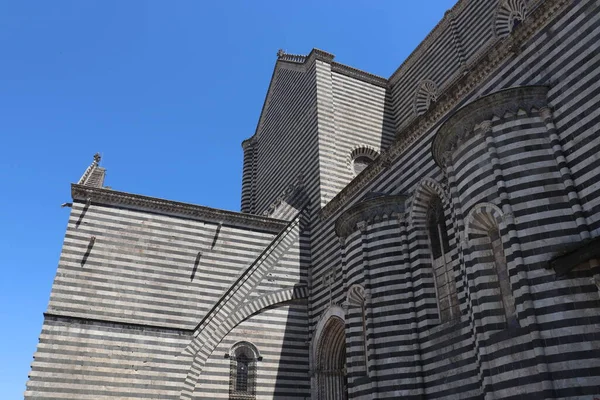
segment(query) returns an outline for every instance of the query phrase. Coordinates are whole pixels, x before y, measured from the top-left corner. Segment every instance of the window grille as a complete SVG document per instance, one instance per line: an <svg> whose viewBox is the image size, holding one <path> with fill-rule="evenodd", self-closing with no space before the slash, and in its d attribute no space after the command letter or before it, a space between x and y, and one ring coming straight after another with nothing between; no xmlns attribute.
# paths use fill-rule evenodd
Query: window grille
<svg viewBox="0 0 600 400"><path fill-rule="evenodd" d="M234 400L254 400L256 397L256 363L260 358L256 350L248 343L241 343L234 346L229 356L230 360L230 372L229 399Z"/></svg>

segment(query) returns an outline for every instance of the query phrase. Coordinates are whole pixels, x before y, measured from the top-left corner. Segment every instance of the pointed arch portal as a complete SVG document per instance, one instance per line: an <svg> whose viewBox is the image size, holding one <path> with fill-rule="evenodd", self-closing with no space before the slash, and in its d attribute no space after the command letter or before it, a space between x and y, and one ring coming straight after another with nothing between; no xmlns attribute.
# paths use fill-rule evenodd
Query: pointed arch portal
<svg viewBox="0 0 600 400"><path fill-rule="evenodd" d="M339 317L335 316L331 316L325 324L318 344L317 353L317 374L318 396L318 400L344 400L348 399L347 390L345 328L345 322Z"/></svg>

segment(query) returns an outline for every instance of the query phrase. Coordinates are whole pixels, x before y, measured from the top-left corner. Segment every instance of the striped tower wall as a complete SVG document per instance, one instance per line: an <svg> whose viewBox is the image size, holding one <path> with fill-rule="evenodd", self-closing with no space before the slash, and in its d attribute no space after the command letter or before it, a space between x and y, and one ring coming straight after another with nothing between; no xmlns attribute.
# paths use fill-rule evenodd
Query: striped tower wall
<svg viewBox="0 0 600 400"><path fill-rule="evenodd" d="M306 160L316 160L318 153L315 72L315 62L296 62L279 60L276 65L255 135L250 140L253 146L245 146L244 164L248 165L254 156L251 171L244 173L243 190L252 189L248 200L242 199L242 210L258 214L272 214L273 204L301 175L307 183L306 192L310 199L318 198L319 185L318 178L318 164Z"/></svg>
<svg viewBox="0 0 600 400"><path fill-rule="evenodd" d="M355 177L351 156L353 152L365 153L376 157L393 140L394 124L391 110L386 105L387 91L386 93L387 80L355 70L334 62L317 60L317 98L319 129L319 164L321 191L321 206L323 206Z"/></svg>
<svg viewBox="0 0 600 400"><path fill-rule="evenodd" d="M242 189L242 211L276 216L278 207L298 180L305 182L305 194L313 202L313 208L324 205L354 178L351 155L355 151L363 149L375 157L393 140L394 127L392 109L386 105L388 80L333 62L333 55L314 49L308 56L283 55L278 59L255 135L244 143L244 167Z"/></svg>
<svg viewBox="0 0 600 400"><path fill-rule="evenodd" d="M255 142L251 139L242 142L243 154L242 186L241 207L241 212L246 213L255 213L255 207L254 200L255 196L255 189L252 184L255 184L256 162L257 152L256 153Z"/></svg>
<svg viewBox="0 0 600 400"><path fill-rule="evenodd" d="M487 38L485 42L436 64L442 69L453 59L465 60L471 72L463 76L448 74L450 83L441 83L437 99L422 116L405 117L408 107L400 94L393 98L400 135L383 159L365 171L323 209L321 222L313 228L312 249L311 332L331 302L342 305L346 300L344 268L359 276L361 253L349 237L341 250L333 225L347 208L360 203L367 192L409 195L403 219L366 225L367 243L380 251L376 257L368 257L371 277L373 317L373 353L369 354L377 379L378 398L515 398L525 393L535 397L568 398L597 395L600 382L598 367L600 343L596 331L600 304L597 289L591 278L598 272L594 262L558 279L547 263L564 247L598 235L598 136L593 126L598 126L598 45L600 5L594 1L565 2L548 0L529 4L528 18L505 39L495 34L496 3L460 1L450 14L455 21L465 21L477 14L488 23L461 27L462 46L467 46L465 38ZM488 140L482 132L470 137L456 150L451 168L442 169L433 161L431 142L445 118L480 97L508 88L527 85L547 85L547 109L522 109L490 117ZM461 316L447 323L439 324L435 288L431 273L427 235L411 217L411 208L425 206L418 198L426 177L442 191L451 249L451 264L460 304ZM508 329L499 303L503 300L496 275L466 236L469 212L485 210L489 216L498 208L505 214L498 222L517 310L519 327ZM354 354L359 320L349 308L346 320L348 353ZM348 369L351 398L369 398L368 384L353 386L352 368ZM392 76L392 93L400 93L399 83L409 72L401 69ZM441 56L444 52L422 51L416 55ZM336 278L331 286L325 278L333 272ZM440 48L434 42L426 43L428 49ZM506 224L506 203L512 208ZM466 33L467 29L479 29L483 32Z"/></svg>
<svg viewBox="0 0 600 400"><path fill-rule="evenodd" d="M73 185L74 200L55 281L25 395L26 399L85 398L180 398L193 358L186 350L194 340L194 328L244 270L254 263L288 223L268 218L251 216L102 189ZM265 274L249 291L246 306L239 304L240 316L230 325L232 329L240 323L248 330L277 332L273 341L261 341L258 334L255 345L267 355L283 352L306 352L306 339L301 339L305 323L296 325L298 320L306 321L306 306L294 304L306 296L306 270L299 267L305 252L299 226ZM302 384L285 390L284 373L266 375L261 382L263 392L303 392ZM274 308L263 312L273 318L253 317L255 322L243 322L264 307ZM278 369L278 358L272 357L268 364L270 369ZM295 333L287 338L289 328Z"/></svg>

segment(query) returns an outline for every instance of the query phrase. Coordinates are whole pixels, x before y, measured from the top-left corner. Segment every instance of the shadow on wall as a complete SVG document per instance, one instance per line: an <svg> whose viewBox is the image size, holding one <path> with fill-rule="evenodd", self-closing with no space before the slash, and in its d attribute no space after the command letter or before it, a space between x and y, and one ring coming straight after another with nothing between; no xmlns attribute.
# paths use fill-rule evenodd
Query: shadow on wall
<svg viewBox="0 0 600 400"><path fill-rule="evenodd" d="M288 304L289 309L280 357L280 361L275 376L273 399L305 399L310 397L309 356L308 333L308 319L307 315L308 303L306 299L290 301Z"/></svg>

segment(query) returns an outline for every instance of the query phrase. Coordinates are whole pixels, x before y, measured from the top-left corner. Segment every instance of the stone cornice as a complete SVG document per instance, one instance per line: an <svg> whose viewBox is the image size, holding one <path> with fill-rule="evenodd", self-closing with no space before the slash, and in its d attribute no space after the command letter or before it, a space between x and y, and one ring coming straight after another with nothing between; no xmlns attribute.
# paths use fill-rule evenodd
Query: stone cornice
<svg viewBox="0 0 600 400"><path fill-rule="evenodd" d="M246 227L276 233L280 232L290 222L282 220L242 213L211 208L202 206L156 198L101 188L88 187L72 183L71 189L72 199L77 200L139 210L209 222L220 223L225 225Z"/></svg>
<svg viewBox="0 0 600 400"><path fill-rule="evenodd" d="M166 326L125 322L114 320L98 319L79 316L75 315L57 314L50 312L46 312L43 314L46 321L52 321L69 323L69 324L102 326L122 330L150 331L191 337L194 331L193 329L177 328Z"/></svg>
<svg viewBox="0 0 600 400"><path fill-rule="evenodd" d="M408 71L413 64L419 61L421 57L439 37L449 25L450 19L462 12L470 0L460 0L449 10L445 14L443 18L438 23L420 43L416 48L395 71L388 80L391 86L401 78L405 71Z"/></svg>
<svg viewBox="0 0 600 400"><path fill-rule="evenodd" d="M256 145L256 141L254 137L250 137L250 138L243 140L241 146L242 144L242 148L244 151L248 148L253 146Z"/></svg>
<svg viewBox="0 0 600 400"><path fill-rule="evenodd" d="M335 62L331 62L331 68L333 72L339 73L349 77L369 83L383 88L387 88L388 84L388 80L384 78L361 70L342 64Z"/></svg>
<svg viewBox="0 0 600 400"><path fill-rule="evenodd" d="M331 200L321 211L320 218L328 218L365 188L372 180L395 161L410 146L437 123L453 109L457 107L461 100L471 93L507 60L519 51L524 42L530 38L569 4L569 0L546 0L533 9L524 23L519 25L505 40L498 41L473 63L469 73L462 76L450 85L446 87L437 100L426 113L416 118L396 135L396 139L386 151ZM462 0L455 7L466 1Z"/></svg>
<svg viewBox="0 0 600 400"><path fill-rule="evenodd" d="M401 195L396 195L392 196L384 196L366 200L355 205L342 213L337 220L335 224L335 230L338 237L345 238L360 227L359 224L363 222L369 223L379 219L392 218L405 213L405 202L408 197Z"/></svg>
<svg viewBox="0 0 600 400"><path fill-rule="evenodd" d="M283 52L278 53L278 61L288 62L307 65L317 60L330 64L333 72L336 72L352 78L385 88L388 86L388 79L376 75L333 61L336 56L332 54L319 49L314 48L307 56L283 53Z"/></svg>
<svg viewBox="0 0 600 400"><path fill-rule="evenodd" d="M529 112L532 108L539 109L546 106L549 87L545 86L522 86L498 91L475 100L457 111L444 122L437 132L432 144L433 157L439 166L443 166L446 152L451 151L461 142L472 133L476 125L486 120L490 120L495 116L501 118L508 112L517 113L520 109Z"/></svg>
<svg viewBox="0 0 600 400"><path fill-rule="evenodd" d="M306 63L310 63L311 61L316 60L322 61L327 63L331 63L334 60L335 56L334 54L324 51L319 49L313 48L306 58Z"/></svg>

